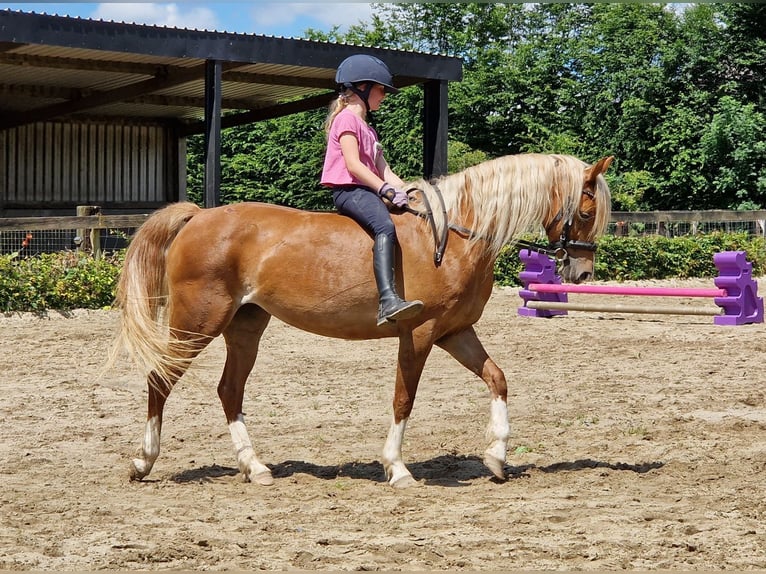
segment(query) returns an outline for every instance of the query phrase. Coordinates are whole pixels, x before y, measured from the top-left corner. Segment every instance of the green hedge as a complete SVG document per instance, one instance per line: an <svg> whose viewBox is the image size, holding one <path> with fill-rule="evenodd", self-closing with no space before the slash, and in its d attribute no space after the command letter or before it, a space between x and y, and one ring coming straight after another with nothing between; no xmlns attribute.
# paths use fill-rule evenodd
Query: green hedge
<svg viewBox="0 0 766 574"><path fill-rule="evenodd" d="M0 256L0 311L5 312L28 311L43 312L49 309L66 310L77 308L87 308L91 309L106 308L112 306L117 278L121 268L124 252L97 260L86 254L75 252L60 252L25 258L20 258L15 255Z"/></svg>
<svg viewBox="0 0 766 574"><path fill-rule="evenodd" d="M610 281L680 278L695 278L716 277L718 273L713 261L714 254L723 251L746 251L748 260L753 264L753 277L766 275L766 239L745 234L712 233L703 235L666 238L661 236L627 237L604 236L599 241L596 257L595 276L597 280ZM495 280L499 285L514 286L520 285L518 277L523 267L518 257L518 250L506 248L498 260L495 269Z"/></svg>
<svg viewBox="0 0 766 574"><path fill-rule="evenodd" d="M22 258L15 255L0 256L0 312L67 310L78 308L109 308L113 304L114 290L124 256L124 251L96 261L88 255L74 252L65 252ZM714 277L718 274L713 262L713 254L722 251L744 250L753 264L753 277L766 275L766 240L742 234L713 233L704 235L670 238L655 236L618 238L605 235L600 241L595 265L596 279L612 281L700 277ZM522 268L517 249L506 248L498 259L495 268L495 280L498 285L520 286L518 278Z"/></svg>

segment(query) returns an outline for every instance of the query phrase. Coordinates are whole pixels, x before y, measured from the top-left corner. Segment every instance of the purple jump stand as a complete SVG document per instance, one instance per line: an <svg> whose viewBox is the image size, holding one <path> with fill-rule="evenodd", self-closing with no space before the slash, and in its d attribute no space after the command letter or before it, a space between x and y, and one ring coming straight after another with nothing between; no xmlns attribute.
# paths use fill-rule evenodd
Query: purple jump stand
<svg viewBox="0 0 766 574"><path fill-rule="evenodd" d="M551 317L557 315L567 315L567 310L555 310L533 309L526 307L526 303L531 300L538 301L568 302L567 293L540 293L526 289L532 283L547 284L561 284L561 278L556 273L556 262L545 254L525 249L520 251L519 256L521 261L524 265L524 270L520 273L519 277L523 287L519 292L520 297L524 300L524 305L518 309L518 314L522 316L537 317Z"/></svg>
<svg viewBox="0 0 766 574"><path fill-rule="evenodd" d="M724 310L723 314L714 318L715 325L739 325L753 323L762 323L764 319L764 305L763 298L757 296L757 283L752 277L752 264L746 260L746 251L728 251L714 254L714 262L719 272L714 281L718 288L725 289L728 295L714 299L715 304Z"/></svg>
<svg viewBox="0 0 766 574"><path fill-rule="evenodd" d="M752 264L748 262L744 251L727 251L714 254L714 262L719 272L714 281L716 287L726 291L726 296L715 297L714 301L723 311L722 315L715 316L714 323L720 325L739 325L764 322L764 305L763 298L757 296L757 283L752 277ZM533 317L548 317L567 314L566 310L531 309L526 306L528 301L569 302L566 293L542 293L529 290L528 286L533 283L544 284L561 284L561 279L556 273L556 262L546 255L528 250L522 250L519 255L525 269L519 275L523 288L518 292L525 304L517 310L519 315Z"/></svg>

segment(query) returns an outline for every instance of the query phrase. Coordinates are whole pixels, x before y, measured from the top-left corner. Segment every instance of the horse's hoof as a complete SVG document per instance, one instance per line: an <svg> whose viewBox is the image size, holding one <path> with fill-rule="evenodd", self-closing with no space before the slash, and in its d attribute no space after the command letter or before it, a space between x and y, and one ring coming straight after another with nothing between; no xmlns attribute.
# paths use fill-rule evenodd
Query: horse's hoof
<svg viewBox="0 0 766 574"><path fill-rule="evenodd" d="M274 480L272 474L270 470L266 470L253 474L249 475L249 479L253 482L259 485L264 486L270 486L274 484Z"/></svg>
<svg viewBox="0 0 766 574"><path fill-rule="evenodd" d="M507 476L504 469L505 465L505 461L498 458L489 454L485 454L483 461L485 465L491 471L495 478L503 481L507 480Z"/></svg>
<svg viewBox="0 0 766 574"><path fill-rule="evenodd" d="M145 465L143 460L138 459L132 459L129 470L129 481L139 481L145 477L149 473L144 470Z"/></svg>
<svg viewBox="0 0 766 574"><path fill-rule="evenodd" d="M407 474L401 476L394 480L392 480L388 483L393 487L399 489L403 489L407 488L418 487L422 485L411 476L412 475Z"/></svg>

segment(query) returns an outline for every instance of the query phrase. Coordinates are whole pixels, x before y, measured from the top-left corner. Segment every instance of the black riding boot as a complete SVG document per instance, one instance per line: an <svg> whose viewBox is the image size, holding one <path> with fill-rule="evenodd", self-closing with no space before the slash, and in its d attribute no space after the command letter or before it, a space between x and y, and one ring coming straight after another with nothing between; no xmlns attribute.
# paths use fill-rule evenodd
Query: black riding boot
<svg viewBox="0 0 766 574"><path fill-rule="evenodd" d="M374 237L373 260L374 273L379 294L379 305L377 321L378 326L382 325L389 321L393 321L411 318L417 315L423 309L423 303L418 300L408 302L401 299L397 293L394 279L395 259L395 243L386 235L381 234Z"/></svg>

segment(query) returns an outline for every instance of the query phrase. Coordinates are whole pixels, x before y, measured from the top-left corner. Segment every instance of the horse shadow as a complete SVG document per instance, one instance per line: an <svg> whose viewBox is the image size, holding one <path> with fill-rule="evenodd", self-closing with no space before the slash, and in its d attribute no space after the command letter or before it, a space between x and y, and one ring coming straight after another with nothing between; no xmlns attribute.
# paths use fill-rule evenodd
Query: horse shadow
<svg viewBox="0 0 766 574"><path fill-rule="evenodd" d="M497 483L508 482L517 479L528 478L532 472L552 473L602 469L643 474L663 467L665 463L660 461L635 463L611 462L589 459L582 459L558 462L547 465L528 464L515 466L505 465L507 478L504 482L493 476L479 456L453 455L441 455L428 460L410 463L408 467L415 479L424 485L450 487L468 487L474 479L488 478ZM351 462L340 465L320 465L305 461L288 460L269 466L275 479L285 478L299 474L303 474L324 480L335 480L343 478L385 483L386 479L383 466L379 461L363 462ZM171 480L178 483L203 482L212 482L220 478L237 476L239 472L238 468L216 465L209 465L183 471L172 475Z"/></svg>

